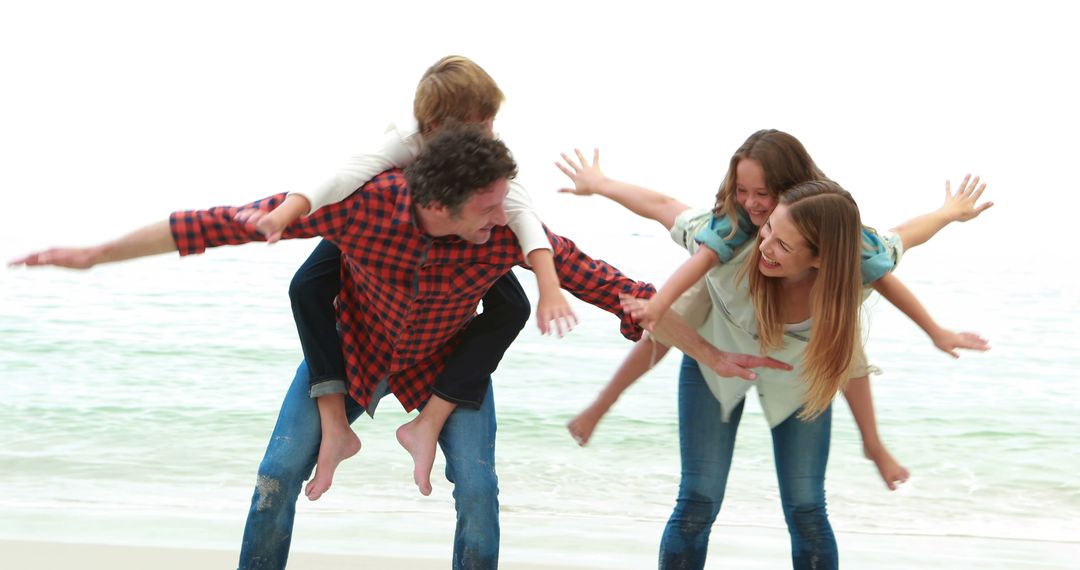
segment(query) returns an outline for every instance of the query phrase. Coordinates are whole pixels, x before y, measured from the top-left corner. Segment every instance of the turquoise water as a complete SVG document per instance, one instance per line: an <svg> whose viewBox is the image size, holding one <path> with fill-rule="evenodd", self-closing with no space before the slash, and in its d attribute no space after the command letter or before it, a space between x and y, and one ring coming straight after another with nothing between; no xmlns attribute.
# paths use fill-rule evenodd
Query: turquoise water
<svg viewBox="0 0 1080 570"><path fill-rule="evenodd" d="M281 397L300 357L286 297L288 278L314 242L233 248L179 261L168 256L77 272L50 270L1 271L0 373L0 537L237 548L257 465ZM829 508L837 531L1047 541L1076 548L1080 529L1080 487L1074 435L1080 431L1080 388L1073 325L1080 316L1074 291L1067 284L1031 286L1027 266L992 272L979 260L944 260L936 248L910 254L898 272L942 322L984 332L995 348L954 361L935 350L916 328L884 301L870 300L870 358L887 372L873 381L883 439L914 476L900 491L889 493L861 454L859 439L845 404L837 403L828 478ZM581 325L564 340L542 337L530 325L508 354L496 378L504 550L525 559L550 558L552 541L593 553L596 566L648 566L674 498L678 477L674 381L679 358L674 353L623 397L584 450L573 444L562 425L599 390L629 348L610 315L577 303ZM420 497L411 483L409 459L393 439L393 429L407 418L397 404L385 401L375 419L361 418L354 426L365 444L359 456L343 465L333 489L322 501L301 504L295 547L309 550L445 556L454 519L448 482L436 476L434 496ZM751 408L744 417L720 526L783 529L766 426L759 409ZM590 253L610 259L630 274L658 282L682 257L661 233L586 239ZM528 289L532 274L520 273Z"/></svg>

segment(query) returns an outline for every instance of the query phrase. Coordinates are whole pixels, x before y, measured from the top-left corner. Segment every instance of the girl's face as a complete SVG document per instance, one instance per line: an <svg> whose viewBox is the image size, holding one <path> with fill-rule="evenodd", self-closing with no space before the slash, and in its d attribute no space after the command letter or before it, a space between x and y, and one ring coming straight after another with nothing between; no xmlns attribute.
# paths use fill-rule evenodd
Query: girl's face
<svg viewBox="0 0 1080 570"><path fill-rule="evenodd" d="M758 268L765 276L796 280L800 280L808 276L821 265L819 259L791 220L786 205L778 204L765 224L759 230L760 243L759 248L761 255Z"/></svg>
<svg viewBox="0 0 1080 570"><path fill-rule="evenodd" d="M776 196L770 193L765 183L765 176L763 168L757 160L749 158L742 158L736 166L735 190L737 203L748 213L753 224L760 227L764 224L776 206L777 202Z"/></svg>

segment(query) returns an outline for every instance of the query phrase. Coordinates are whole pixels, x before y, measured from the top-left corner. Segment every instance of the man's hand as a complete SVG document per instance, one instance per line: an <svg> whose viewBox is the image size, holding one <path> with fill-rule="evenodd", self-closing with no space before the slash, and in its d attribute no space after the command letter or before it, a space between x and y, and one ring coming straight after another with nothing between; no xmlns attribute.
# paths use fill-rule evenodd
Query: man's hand
<svg viewBox="0 0 1080 570"><path fill-rule="evenodd" d="M29 267L42 266L53 266L84 270L92 267L97 264L97 260L100 250L96 247L88 247L84 248L54 248L34 253L9 261L7 266L12 267L25 266Z"/></svg>
<svg viewBox="0 0 1080 570"><path fill-rule="evenodd" d="M310 212L311 205L308 199L298 194L289 194L283 202L271 211L267 212L262 210L252 209L241 210L234 215L235 220L242 223L266 237L267 244L273 244L280 240L285 229L296 220Z"/></svg>
<svg viewBox="0 0 1080 570"><path fill-rule="evenodd" d="M286 224L281 224L271 212L255 209L243 209L234 214L233 218L238 222L245 224L247 227L252 228L261 234L266 237L266 243L273 244L280 240Z"/></svg>

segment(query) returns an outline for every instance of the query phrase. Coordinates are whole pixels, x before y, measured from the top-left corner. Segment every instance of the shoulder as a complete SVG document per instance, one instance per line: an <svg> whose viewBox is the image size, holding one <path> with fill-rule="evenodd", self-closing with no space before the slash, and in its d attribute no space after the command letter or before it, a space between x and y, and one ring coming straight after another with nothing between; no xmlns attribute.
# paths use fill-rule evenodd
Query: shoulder
<svg viewBox="0 0 1080 570"><path fill-rule="evenodd" d="M352 196L356 199L360 199L369 204L388 203L394 203L408 191L407 182L403 171L398 168L391 168L376 175L357 189Z"/></svg>
<svg viewBox="0 0 1080 570"><path fill-rule="evenodd" d="M371 190L380 189L399 189L403 190L407 188L407 184L403 169L399 168L391 168L380 173L371 178L363 187L371 187Z"/></svg>
<svg viewBox="0 0 1080 570"><path fill-rule="evenodd" d="M419 130L419 127L415 119L410 117L397 122L391 122L386 128L385 133L408 151L413 160L423 148L424 144L423 137Z"/></svg>
<svg viewBox="0 0 1080 570"><path fill-rule="evenodd" d="M670 231L673 241L691 251L696 250L697 244L694 238L703 228L707 227L712 216L711 210L702 208L690 208L677 215Z"/></svg>

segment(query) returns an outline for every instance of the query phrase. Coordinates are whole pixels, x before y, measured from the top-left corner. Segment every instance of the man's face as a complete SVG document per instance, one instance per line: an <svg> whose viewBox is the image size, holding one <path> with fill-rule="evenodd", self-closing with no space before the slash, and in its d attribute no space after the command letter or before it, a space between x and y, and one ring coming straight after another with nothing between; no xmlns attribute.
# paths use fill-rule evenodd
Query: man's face
<svg viewBox="0 0 1080 570"><path fill-rule="evenodd" d="M477 244L484 244L490 239L492 230L497 226L507 225L507 215L504 209L503 203L508 193L509 184L507 179L500 179L472 195L463 205L460 211L456 214L451 214L450 221L452 229L450 233L458 236L467 241Z"/></svg>

